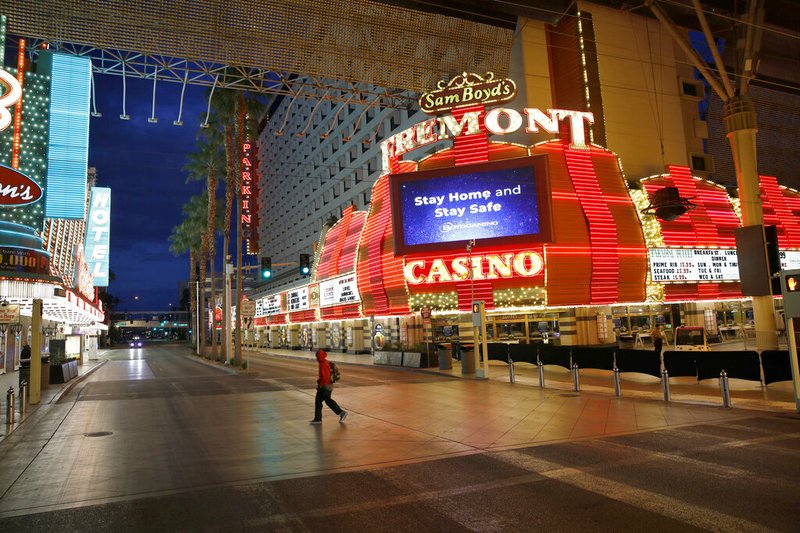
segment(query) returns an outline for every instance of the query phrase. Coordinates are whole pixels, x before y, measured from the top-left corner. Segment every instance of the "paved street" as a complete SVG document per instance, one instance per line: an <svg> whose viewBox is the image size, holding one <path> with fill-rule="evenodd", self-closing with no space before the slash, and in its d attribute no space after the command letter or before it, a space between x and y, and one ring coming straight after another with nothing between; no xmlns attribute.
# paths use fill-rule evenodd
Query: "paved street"
<svg viewBox="0 0 800 533"><path fill-rule="evenodd" d="M197 360L181 345L152 345L139 350L108 351L107 362L65 394L58 403L47 404L0 443L0 531L187 531L191 530L316 531L426 531L641 530L796 531L800 518L800 419L795 415L648 400L464 379L414 371L342 364L343 381L333 396L351 414L343 425L326 409L322 426L312 426L315 362L252 354L250 372L243 374Z"/></svg>

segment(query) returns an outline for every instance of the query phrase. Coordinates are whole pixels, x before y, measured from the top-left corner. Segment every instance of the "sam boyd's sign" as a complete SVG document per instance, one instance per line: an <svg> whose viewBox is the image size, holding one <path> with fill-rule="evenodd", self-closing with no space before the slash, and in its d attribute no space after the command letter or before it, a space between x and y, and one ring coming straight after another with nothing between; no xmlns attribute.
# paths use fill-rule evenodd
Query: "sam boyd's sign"
<svg viewBox="0 0 800 533"><path fill-rule="evenodd" d="M516 96L516 86L514 81L510 79L494 79L494 74L490 72L484 78L476 74L463 73L448 82L440 81L437 89L423 94L420 98L419 103L421 110L428 114L435 115L459 107L480 104L497 104L512 101Z"/></svg>

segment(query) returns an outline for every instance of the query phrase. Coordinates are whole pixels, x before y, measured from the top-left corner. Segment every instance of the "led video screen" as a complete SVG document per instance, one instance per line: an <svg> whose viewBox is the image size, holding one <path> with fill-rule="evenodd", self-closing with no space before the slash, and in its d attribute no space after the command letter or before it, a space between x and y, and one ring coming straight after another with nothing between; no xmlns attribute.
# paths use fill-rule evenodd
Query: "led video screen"
<svg viewBox="0 0 800 533"><path fill-rule="evenodd" d="M395 252L399 254L459 248L474 239L482 245L500 241L505 244L549 241L551 237L550 224L549 193L545 157L531 157L434 170L391 175L393 226L395 237Z"/></svg>

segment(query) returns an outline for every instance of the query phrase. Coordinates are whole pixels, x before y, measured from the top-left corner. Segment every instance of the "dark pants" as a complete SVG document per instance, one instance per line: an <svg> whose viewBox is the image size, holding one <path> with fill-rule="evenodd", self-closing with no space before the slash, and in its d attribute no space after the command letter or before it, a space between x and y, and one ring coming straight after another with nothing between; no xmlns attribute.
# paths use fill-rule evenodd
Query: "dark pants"
<svg viewBox="0 0 800 533"><path fill-rule="evenodd" d="M315 413L314 420L322 420L322 405L323 401L334 413L338 415L342 413L342 410L336 402L332 398L332 389L325 387L318 387L316 392L315 401Z"/></svg>
<svg viewBox="0 0 800 533"><path fill-rule="evenodd" d="M654 349L657 354L661 354L663 344L663 340L660 338L654 338Z"/></svg>

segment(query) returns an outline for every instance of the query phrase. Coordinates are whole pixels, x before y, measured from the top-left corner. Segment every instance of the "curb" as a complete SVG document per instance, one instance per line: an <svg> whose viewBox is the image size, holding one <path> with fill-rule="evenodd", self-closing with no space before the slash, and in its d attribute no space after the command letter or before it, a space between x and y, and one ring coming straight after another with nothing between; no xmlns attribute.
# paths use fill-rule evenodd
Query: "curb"
<svg viewBox="0 0 800 533"><path fill-rule="evenodd" d="M54 404L59 402L63 396L67 394L79 383L83 382L84 379L94 373L98 369L104 366L109 361L105 359L70 382L52 397L48 404Z"/></svg>

